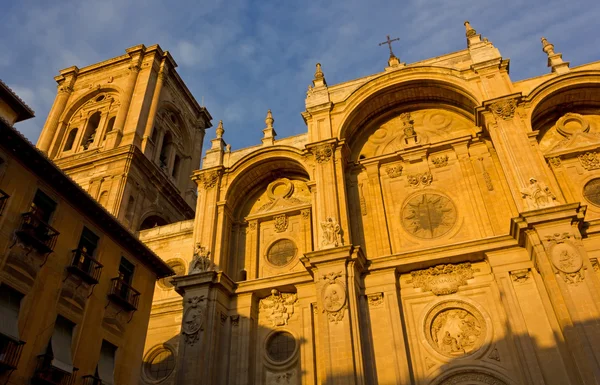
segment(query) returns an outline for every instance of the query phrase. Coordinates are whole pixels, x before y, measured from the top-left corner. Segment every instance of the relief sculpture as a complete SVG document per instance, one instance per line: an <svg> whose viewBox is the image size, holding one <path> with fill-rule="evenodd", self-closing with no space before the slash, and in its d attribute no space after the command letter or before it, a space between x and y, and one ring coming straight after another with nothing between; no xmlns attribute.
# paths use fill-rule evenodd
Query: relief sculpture
<svg viewBox="0 0 600 385"><path fill-rule="evenodd" d="M289 319L294 313L294 306L297 302L297 293L281 293L274 288L271 292L271 296L260 300L259 309L266 312L266 317L272 324L273 327L287 325Z"/></svg>

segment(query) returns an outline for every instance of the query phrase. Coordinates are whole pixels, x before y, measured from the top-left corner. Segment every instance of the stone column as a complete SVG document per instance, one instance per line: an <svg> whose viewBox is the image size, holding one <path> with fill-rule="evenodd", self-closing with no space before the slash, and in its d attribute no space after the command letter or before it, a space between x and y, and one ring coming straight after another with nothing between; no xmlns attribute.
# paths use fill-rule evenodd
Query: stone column
<svg viewBox="0 0 600 385"><path fill-rule="evenodd" d="M168 70L166 66L166 62L164 58L160 65L159 71L157 75L157 79L150 108L148 120L144 132L142 142L142 151L150 158L152 158L152 146L149 147L148 141L149 141L152 135L157 111L164 80L168 75ZM154 147L154 151L159 151L158 147ZM157 146L157 143L153 143L154 146Z"/></svg>
<svg viewBox="0 0 600 385"><path fill-rule="evenodd" d="M183 314L177 364L177 378L176 383L180 385L226 385L227 378L219 375L220 362L227 361L230 353L227 338L221 338L229 333L224 333L223 328L231 327L231 323L222 322L227 316L227 310L230 306L229 297L233 294L234 284L223 272L207 271L190 275L177 277L173 281L176 291L183 296Z"/></svg>
<svg viewBox="0 0 600 385"><path fill-rule="evenodd" d="M211 169L198 171L192 178L198 185L198 199L196 209L196 213L203 213L203 215L197 215L195 219L193 240L195 244L199 243L211 252L211 258L214 258L216 233L217 229L217 203L219 199L220 180L222 175L222 168L219 167Z"/></svg>
<svg viewBox="0 0 600 385"><path fill-rule="evenodd" d="M71 67L61 72L61 75L58 79L59 83L57 95L36 146L44 153L48 154L56 133L60 118L64 112L68 100L73 91L73 87L78 73L78 67Z"/></svg>
<svg viewBox="0 0 600 385"><path fill-rule="evenodd" d="M598 358L600 354L600 337L597 332L597 321L600 317L600 282L595 274L589 258L582 242L578 226L583 221L585 208L577 203L526 212L513 221L513 235L531 251L531 257L541 277L541 281L549 295L551 304L563 334L567 348L581 377L581 384L600 384L600 366Z"/></svg>
<svg viewBox="0 0 600 385"><path fill-rule="evenodd" d="M362 289L360 275L364 268L366 261L359 248L351 246L343 246L307 253L302 259L303 263L313 274L316 287L317 299L317 310L316 320L318 333L315 338L323 343L317 344L320 358L318 368L319 383L330 385L362 385L366 383L362 359L363 355L360 331L359 301Z"/></svg>

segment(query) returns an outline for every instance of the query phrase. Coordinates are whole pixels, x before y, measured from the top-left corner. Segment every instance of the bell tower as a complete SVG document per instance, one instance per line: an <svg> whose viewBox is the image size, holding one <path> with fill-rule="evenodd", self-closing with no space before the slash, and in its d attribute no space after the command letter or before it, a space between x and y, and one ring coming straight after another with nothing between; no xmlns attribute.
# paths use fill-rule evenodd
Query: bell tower
<svg viewBox="0 0 600 385"><path fill-rule="evenodd" d="M211 126L211 115L205 108L199 105L175 70L177 65L169 53L156 45L148 47L137 45L126 50L125 54L84 68L70 67L60 71L57 77L58 92L36 146L46 154L67 174L85 189L109 211L126 224L133 231L193 218L196 199L195 186L188 176L199 167L205 130Z"/></svg>

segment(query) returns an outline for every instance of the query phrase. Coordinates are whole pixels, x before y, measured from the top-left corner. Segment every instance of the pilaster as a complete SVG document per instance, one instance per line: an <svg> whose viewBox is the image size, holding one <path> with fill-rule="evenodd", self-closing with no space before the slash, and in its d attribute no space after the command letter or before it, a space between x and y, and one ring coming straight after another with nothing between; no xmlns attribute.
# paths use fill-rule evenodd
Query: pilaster
<svg viewBox="0 0 600 385"><path fill-rule="evenodd" d="M317 295L317 312L316 316L317 330L316 339L320 341L317 345L319 361L318 368L319 383L331 385L342 384L350 384L361 385L366 383L363 359L363 353L360 329L359 301L363 291L361 273L365 268L366 260L359 247L352 246L343 246L307 253L301 260L313 276Z"/></svg>
<svg viewBox="0 0 600 385"><path fill-rule="evenodd" d="M194 232L193 239L195 244L199 244L204 247L212 253L215 251L217 227L219 193L221 177L223 172L221 167L198 171L192 176L198 187L198 197L197 201L196 212L203 214L195 216Z"/></svg>

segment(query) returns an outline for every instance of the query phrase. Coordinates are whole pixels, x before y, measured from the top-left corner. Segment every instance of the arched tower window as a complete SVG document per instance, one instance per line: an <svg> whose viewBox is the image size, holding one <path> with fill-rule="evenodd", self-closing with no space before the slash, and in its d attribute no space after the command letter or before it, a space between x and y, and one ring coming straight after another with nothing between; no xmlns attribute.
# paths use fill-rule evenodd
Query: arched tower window
<svg viewBox="0 0 600 385"><path fill-rule="evenodd" d="M74 128L70 130L66 141L64 146L63 151L68 151L72 149L76 136L78 132L78 128Z"/></svg>
<svg viewBox="0 0 600 385"><path fill-rule="evenodd" d="M110 118L107 125L103 139L104 141L106 138L108 133L112 131L116 118L116 116L114 116Z"/></svg>
<svg viewBox="0 0 600 385"><path fill-rule="evenodd" d="M85 150L87 150L94 140L100 121L101 114L99 111L92 114L89 119L85 133L82 140L82 145Z"/></svg>
<svg viewBox="0 0 600 385"><path fill-rule="evenodd" d="M133 196L130 196L128 201L126 214L125 217L126 220L130 225L132 222L135 210L135 200Z"/></svg>
<svg viewBox="0 0 600 385"><path fill-rule="evenodd" d="M166 220L161 217L157 215L152 215L145 219L140 226L139 231L141 231L156 227L161 226L167 225L168 223Z"/></svg>
<svg viewBox="0 0 600 385"><path fill-rule="evenodd" d="M180 159L179 155L176 155L174 161L172 173L172 175L176 180L178 177L179 173Z"/></svg>
<svg viewBox="0 0 600 385"><path fill-rule="evenodd" d="M171 133L170 132L166 132L163 138L163 141L159 159L161 168L165 169L166 170L168 166L168 159L173 142Z"/></svg>

